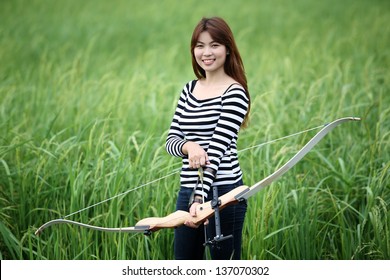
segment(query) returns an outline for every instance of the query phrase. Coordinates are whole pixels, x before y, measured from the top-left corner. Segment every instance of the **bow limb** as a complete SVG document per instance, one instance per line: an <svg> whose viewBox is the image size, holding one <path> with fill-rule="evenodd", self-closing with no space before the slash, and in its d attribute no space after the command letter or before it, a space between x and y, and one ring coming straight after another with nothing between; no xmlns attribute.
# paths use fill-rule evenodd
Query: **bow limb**
<svg viewBox="0 0 390 280"><path fill-rule="evenodd" d="M163 228L175 228L184 225L185 221L191 220L194 224L199 225L215 213L210 201L205 203L204 203L197 206L197 216L195 217L191 216L189 212L178 210L164 217L152 217L143 219L136 223L135 227L117 228L111 228L99 227L64 219L58 219L52 220L46 223L36 230L35 234L38 235L47 227L57 224L70 224L94 230L107 232L140 233L148 234ZM235 196L249 187L241 186L220 197L221 203L220 210L232 203L236 202Z"/></svg>
<svg viewBox="0 0 390 280"><path fill-rule="evenodd" d="M116 232L135 233L144 232L149 230L150 229L145 226L126 227L122 228L112 228L100 227L86 224L65 219L56 219L48 222L44 224L36 230L35 235L39 235L44 229L50 226L57 224L70 224L90 229L99 231L110 232Z"/></svg>
<svg viewBox="0 0 390 280"><path fill-rule="evenodd" d="M247 199L255 194L265 187L269 185L280 177L284 174L299 162L312 148L332 130L337 126L344 122L351 121L359 121L362 119L355 117L348 117L344 118L340 118L328 124L317 133L303 148L281 167L273 173L267 177L255 184L251 187L244 191L240 194L235 197L238 201Z"/></svg>

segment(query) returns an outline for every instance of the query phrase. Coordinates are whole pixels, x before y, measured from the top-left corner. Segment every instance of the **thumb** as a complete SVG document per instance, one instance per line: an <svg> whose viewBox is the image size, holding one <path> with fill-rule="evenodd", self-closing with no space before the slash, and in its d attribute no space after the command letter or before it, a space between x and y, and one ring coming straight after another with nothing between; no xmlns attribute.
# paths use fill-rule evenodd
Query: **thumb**
<svg viewBox="0 0 390 280"><path fill-rule="evenodd" d="M192 204L189 210L190 214L192 217L196 217L196 207L199 203L196 202Z"/></svg>

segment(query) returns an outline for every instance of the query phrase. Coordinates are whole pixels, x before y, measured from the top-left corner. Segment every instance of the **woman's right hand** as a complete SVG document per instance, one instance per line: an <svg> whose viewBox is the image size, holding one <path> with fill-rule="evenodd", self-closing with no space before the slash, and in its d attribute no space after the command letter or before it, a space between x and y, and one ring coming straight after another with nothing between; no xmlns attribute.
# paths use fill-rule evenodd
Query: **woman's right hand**
<svg viewBox="0 0 390 280"><path fill-rule="evenodd" d="M184 154L188 155L189 165L190 168L197 169L201 167L201 166L205 166L210 163L209 160L208 156L206 152L200 145L195 142L193 142L189 141L184 144L182 149Z"/></svg>

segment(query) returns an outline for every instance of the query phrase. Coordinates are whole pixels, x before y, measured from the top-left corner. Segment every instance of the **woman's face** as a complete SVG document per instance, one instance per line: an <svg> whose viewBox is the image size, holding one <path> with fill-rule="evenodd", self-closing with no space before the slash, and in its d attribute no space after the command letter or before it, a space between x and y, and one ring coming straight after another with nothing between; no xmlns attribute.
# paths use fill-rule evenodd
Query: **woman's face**
<svg viewBox="0 0 390 280"><path fill-rule="evenodd" d="M214 41L210 35L208 31L203 31L200 35L194 49L194 54L196 61L201 68L205 70L205 72L209 72L224 71L224 66L226 59L227 51L226 46Z"/></svg>

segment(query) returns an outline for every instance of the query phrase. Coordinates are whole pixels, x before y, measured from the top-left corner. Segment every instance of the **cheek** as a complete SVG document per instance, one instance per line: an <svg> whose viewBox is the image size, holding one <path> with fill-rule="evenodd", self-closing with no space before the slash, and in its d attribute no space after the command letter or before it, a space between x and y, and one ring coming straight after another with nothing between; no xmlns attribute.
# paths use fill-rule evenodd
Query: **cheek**
<svg viewBox="0 0 390 280"><path fill-rule="evenodd" d="M201 61L202 55L203 54L199 51L194 50L194 55L195 59L199 64Z"/></svg>
<svg viewBox="0 0 390 280"><path fill-rule="evenodd" d="M200 50L194 49L193 53L194 53L195 58L198 59L202 56L202 54Z"/></svg>

